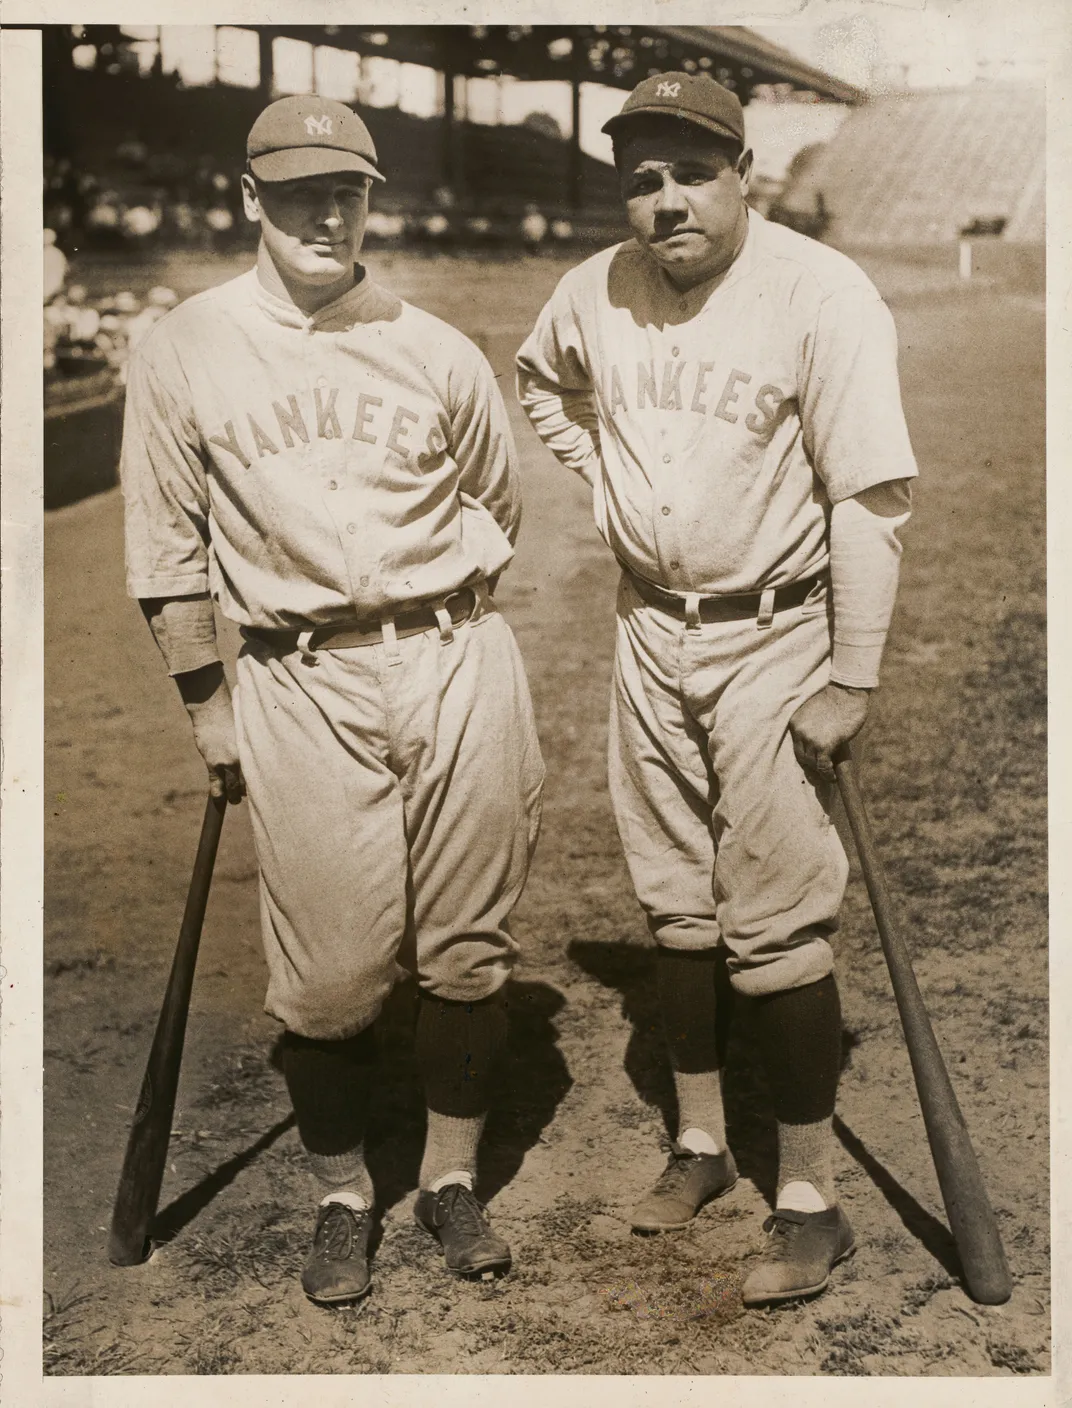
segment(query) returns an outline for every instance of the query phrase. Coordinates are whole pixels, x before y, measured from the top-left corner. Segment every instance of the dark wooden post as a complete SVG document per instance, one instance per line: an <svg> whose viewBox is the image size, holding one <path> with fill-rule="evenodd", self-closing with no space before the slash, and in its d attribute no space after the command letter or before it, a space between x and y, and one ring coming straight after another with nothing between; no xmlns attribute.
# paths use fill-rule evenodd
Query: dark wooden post
<svg viewBox="0 0 1072 1408"><path fill-rule="evenodd" d="M263 27L258 27L259 71L259 80L258 87L260 96L266 105L271 101L273 94L274 71L273 54L273 35Z"/></svg>
<svg viewBox="0 0 1072 1408"><path fill-rule="evenodd" d="M579 62L575 59L573 73L571 77L571 128L568 153L568 187L571 207L575 211L580 209L583 200L582 183L582 156L580 142L581 84ZM574 40L575 50L579 41Z"/></svg>
<svg viewBox="0 0 1072 1408"><path fill-rule="evenodd" d="M441 47L444 81L443 156L444 184L449 187L458 202L464 197L466 181L465 177L464 120L459 121L457 80L462 76L458 71L460 67L455 52L453 36L444 34Z"/></svg>
<svg viewBox="0 0 1072 1408"><path fill-rule="evenodd" d="M455 114L455 76L452 70L445 65L450 63L449 57L445 61L444 76L443 152L442 166L445 185L453 187L454 177L454 136Z"/></svg>

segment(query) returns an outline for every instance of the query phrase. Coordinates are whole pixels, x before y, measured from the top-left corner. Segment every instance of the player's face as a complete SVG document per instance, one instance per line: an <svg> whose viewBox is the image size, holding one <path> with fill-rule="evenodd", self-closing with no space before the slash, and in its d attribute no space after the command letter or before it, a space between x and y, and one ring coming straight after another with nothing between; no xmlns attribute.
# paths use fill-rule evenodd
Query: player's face
<svg viewBox="0 0 1072 1408"><path fill-rule="evenodd" d="M349 171L272 183L255 182L247 175L242 179L247 216L260 222L262 242L281 276L288 281L314 286L335 284L350 277L361 247L368 213L369 178Z"/></svg>
<svg viewBox="0 0 1072 1408"><path fill-rule="evenodd" d="M751 152L745 152L737 163L718 145L706 142L701 134L665 132L630 135L622 147L619 170L628 221L639 243L646 248L676 286L685 289L717 274L732 261L747 231L747 209L744 202L751 166Z"/></svg>

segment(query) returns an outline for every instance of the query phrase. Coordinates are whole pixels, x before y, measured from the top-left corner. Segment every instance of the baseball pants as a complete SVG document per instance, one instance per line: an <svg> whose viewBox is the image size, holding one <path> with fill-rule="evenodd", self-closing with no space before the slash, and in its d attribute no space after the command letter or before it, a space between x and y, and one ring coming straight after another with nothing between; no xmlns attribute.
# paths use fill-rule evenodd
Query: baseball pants
<svg viewBox="0 0 1072 1408"><path fill-rule="evenodd" d="M825 591L802 605L776 612L766 627L751 619L689 626L641 599L625 575L618 596L617 639L610 717L609 778L611 797L632 881L656 942L671 949L700 950L726 943L732 986L743 994L758 995L810 984L833 970L833 954L825 936L835 929L848 875L848 861L829 814L830 787L811 783L795 758L788 722L797 707L829 681L831 639Z"/></svg>
<svg viewBox="0 0 1072 1408"><path fill-rule="evenodd" d="M317 651L315 664L249 637L239 656L236 723L260 872L260 906L269 980L265 1009L297 1034L326 1041L352 1036L372 1022L402 972L414 973L423 989L451 1001L476 1001L492 995L506 981L518 951L506 919L521 894L538 829L544 775L526 678L516 643L505 621L482 592L473 618L444 639L436 629L383 644Z"/></svg>

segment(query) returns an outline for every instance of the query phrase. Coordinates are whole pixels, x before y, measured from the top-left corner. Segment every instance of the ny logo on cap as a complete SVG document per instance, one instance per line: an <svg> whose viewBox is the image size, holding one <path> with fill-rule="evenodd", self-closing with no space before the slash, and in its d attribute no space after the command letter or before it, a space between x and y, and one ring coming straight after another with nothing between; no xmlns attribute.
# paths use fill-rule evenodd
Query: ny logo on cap
<svg viewBox="0 0 1072 1408"><path fill-rule="evenodd" d="M667 97L672 98L679 97L681 86L680 82L660 82L657 88L656 97L661 98Z"/></svg>
<svg viewBox="0 0 1072 1408"><path fill-rule="evenodd" d="M318 118L311 115L305 118L304 123L308 135L323 135L328 136L332 135L332 120L330 116L325 115Z"/></svg>

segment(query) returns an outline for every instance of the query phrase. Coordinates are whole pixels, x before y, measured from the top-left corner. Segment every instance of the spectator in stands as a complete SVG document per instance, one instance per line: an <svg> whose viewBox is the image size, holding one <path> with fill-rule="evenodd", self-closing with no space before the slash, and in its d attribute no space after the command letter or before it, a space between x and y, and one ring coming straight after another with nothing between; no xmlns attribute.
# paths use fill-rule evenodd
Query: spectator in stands
<svg viewBox="0 0 1072 1408"><path fill-rule="evenodd" d="M122 207L118 193L113 190L105 190L100 193L89 207L85 217L85 225L87 234L96 244L105 246L118 244L122 239L121 228Z"/></svg>
<svg viewBox="0 0 1072 1408"><path fill-rule="evenodd" d="M134 130L129 130L116 148L115 155L119 163L138 169L142 168L148 159L149 151L147 146Z"/></svg>
<svg viewBox="0 0 1072 1408"><path fill-rule="evenodd" d="M168 204L165 209L166 226L169 232L182 243L193 243L197 238L199 226L197 212L190 199L189 191L184 186L177 189L174 201Z"/></svg>
<svg viewBox="0 0 1072 1408"><path fill-rule="evenodd" d="M206 236L206 246L211 250L219 250L226 247L234 227L234 215L224 204L214 204L205 212L204 221Z"/></svg>
<svg viewBox="0 0 1072 1408"><path fill-rule="evenodd" d="M540 247L547 237L549 226L546 218L535 204L530 203L525 206L525 212L521 221L521 229L522 241L527 249L534 251Z"/></svg>
<svg viewBox="0 0 1072 1408"><path fill-rule="evenodd" d="M121 379L125 379L125 369L129 347L128 331L131 322L140 309L135 294L128 290L117 293L109 298L100 316L100 330L95 340L95 345Z"/></svg>
<svg viewBox="0 0 1072 1408"><path fill-rule="evenodd" d="M67 290L65 299L60 303L61 325L65 334L65 340L87 348L93 346L100 330L100 315L97 309L87 303L87 290L81 284L71 284Z"/></svg>
<svg viewBox="0 0 1072 1408"><path fill-rule="evenodd" d="M43 302L48 305L62 290L66 281L68 269L68 260L56 243L56 232L50 228L45 228L44 236Z"/></svg>
<svg viewBox="0 0 1072 1408"><path fill-rule="evenodd" d="M141 203L124 208L121 217L121 229L124 236L136 243L144 243L159 230L163 211L158 204L149 205Z"/></svg>

